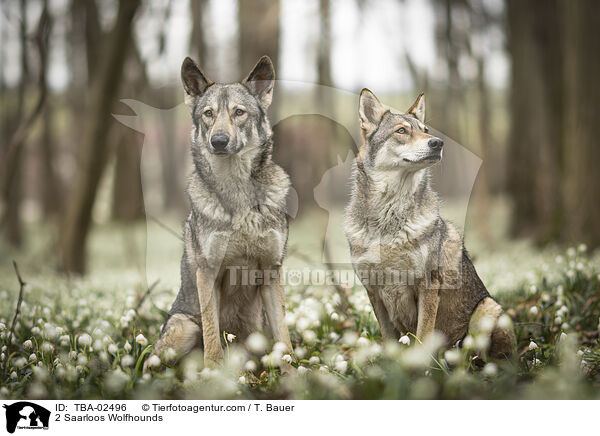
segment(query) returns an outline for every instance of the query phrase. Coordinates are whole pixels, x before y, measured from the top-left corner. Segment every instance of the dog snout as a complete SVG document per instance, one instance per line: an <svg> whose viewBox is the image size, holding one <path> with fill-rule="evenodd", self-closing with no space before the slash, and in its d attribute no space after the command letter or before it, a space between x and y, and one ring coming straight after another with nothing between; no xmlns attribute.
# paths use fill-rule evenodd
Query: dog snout
<svg viewBox="0 0 600 436"><path fill-rule="evenodd" d="M229 142L229 136L225 134L216 134L211 137L211 144L214 150L218 152L226 151L225 150L225 149Z"/></svg>
<svg viewBox="0 0 600 436"><path fill-rule="evenodd" d="M433 150L441 150L443 146L444 143L442 139L438 138L430 138L428 142L428 146Z"/></svg>

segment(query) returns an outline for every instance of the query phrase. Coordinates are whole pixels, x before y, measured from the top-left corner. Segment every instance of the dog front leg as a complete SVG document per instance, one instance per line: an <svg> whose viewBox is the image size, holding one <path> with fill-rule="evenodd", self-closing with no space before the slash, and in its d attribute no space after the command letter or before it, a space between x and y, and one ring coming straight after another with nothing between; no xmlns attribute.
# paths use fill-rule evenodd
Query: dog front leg
<svg viewBox="0 0 600 436"><path fill-rule="evenodd" d="M285 290L283 285L280 280L280 268L277 266L275 275L270 276L261 287L260 291L268 322L273 334L274 340L285 344L289 352L292 353L292 346L287 325L285 319ZM284 361L281 365L281 369L283 373L288 373L293 371L294 369L290 364Z"/></svg>
<svg viewBox="0 0 600 436"><path fill-rule="evenodd" d="M439 301L439 286L437 286L437 282L432 282L429 286L425 285L419 290L418 297L417 335L417 338L422 341L424 340L434 331L436 320Z"/></svg>
<svg viewBox="0 0 600 436"><path fill-rule="evenodd" d="M431 279L424 281L419 288L417 314L417 338L423 342L432 333L435 328L435 323L437 316L437 311L440 300L440 284L438 278L431 278Z"/></svg>
<svg viewBox="0 0 600 436"><path fill-rule="evenodd" d="M219 322L219 311L217 293L217 287L215 281L216 275L207 273L198 268L196 274L196 281L199 298L201 315L204 350L204 362L206 367L213 367L222 362L224 353L221 344Z"/></svg>
<svg viewBox="0 0 600 436"><path fill-rule="evenodd" d="M380 329L382 336L385 341L397 341L400 337L399 333L396 329L391 320L388 312L384 305L382 300L377 296L376 292L368 291L368 295L373 307Z"/></svg>

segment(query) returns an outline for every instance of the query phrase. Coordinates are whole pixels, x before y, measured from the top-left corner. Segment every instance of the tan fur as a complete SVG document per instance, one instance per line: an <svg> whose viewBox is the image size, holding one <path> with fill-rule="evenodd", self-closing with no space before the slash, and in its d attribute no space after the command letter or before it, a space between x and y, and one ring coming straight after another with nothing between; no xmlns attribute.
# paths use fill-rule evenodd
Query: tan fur
<svg viewBox="0 0 600 436"><path fill-rule="evenodd" d="M165 363L173 364L180 355L187 354L196 345L197 339L200 333L200 329L198 325L192 321L189 317L183 314L176 314L170 318L164 330L165 330L161 340L154 346L153 354L161 357ZM176 355L170 359L165 359L165 352L170 349L175 351ZM148 360L145 360L143 371L146 372L149 370L148 365Z"/></svg>
<svg viewBox="0 0 600 436"><path fill-rule="evenodd" d="M495 301L491 298L487 297L480 303L474 312L469 323L469 333L473 335L482 334L487 334L481 331L480 325L483 319L487 317L493 320L493 328L489 335L490 343L489 356L495 358L506 358L513 354L516 343L515 335L513 329L504 329L497 326L498 320L503 313L502 307Z"/></svg>

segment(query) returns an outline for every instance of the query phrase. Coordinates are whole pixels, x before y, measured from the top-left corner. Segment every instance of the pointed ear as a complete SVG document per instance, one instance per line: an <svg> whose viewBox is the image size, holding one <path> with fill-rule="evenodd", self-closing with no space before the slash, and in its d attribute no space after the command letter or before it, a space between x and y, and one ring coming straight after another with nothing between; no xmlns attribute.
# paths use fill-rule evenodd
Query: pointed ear
<svg viewBox="0 0 600 436"><path fill-rule="evenodd" d="M213 82L207 79L198 66L190 57L186 57L181 68L181 77L184 89L187 95L191 97L197 96L203 93Z"/></svg>
<svg viewBox="0 0 600 436"><path fill-rule="evenodd" d="M374 94L368 89L364 88L361 92L359 99L359 115L361 127L362 129L367 131L374 130L381 120L385 112L385 109Z"/></svg>
<svg viewBox="0 0 600 436"><path fill-rule="evenodd" d="M272 99L275 76L274 68L272 62L268 56L263 56L258 62L246 78L242 83L246 85L252 94L257 97L264 109L270 106Z"/></svg>
<svg viewBox="0 0 600 436"><path fill-rule="evenodd" d="M425 98L424 93L420 93L413 105L408 109L407 114L412 115L424 124L425 116Z"/></svg>

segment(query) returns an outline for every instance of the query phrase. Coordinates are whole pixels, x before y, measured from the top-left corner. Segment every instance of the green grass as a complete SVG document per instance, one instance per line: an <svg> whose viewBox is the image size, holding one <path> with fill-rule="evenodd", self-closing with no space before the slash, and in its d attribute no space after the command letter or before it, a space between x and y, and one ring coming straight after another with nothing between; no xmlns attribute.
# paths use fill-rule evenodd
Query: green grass
<svg viewBox="0 0 600 436"><path fill-rule="evenodd" d="M249 353L235 339L227 345L225 365L213 370L203 368L201 353L193 353L176 366L149 376L141 376L141 366L159 332L163 317L177 290L181 241L151 224L152 246L161 248L144 256L145 226L101 225L94 231L90 245L90 274L82 279L60 277L53 272L54 248L46 230L35 226L28 228L29 242L23 253L12 253L1 247L3 262L0 266L0 324L1 368L0 397L73 399L106 398L342 398L354 399L399 398L600 398L600 348L598 344L600 318L600 281L597 257L578 247L563 251L553 247L540 252L526 242L496 244L493 250L472 240L472 252L483 279L511 316L518 339L518 352L512 361L484 362L481 338L473 338L473 346L442 351L435 337L421 346L412 336L410 345L382 342L376 321L364 289L357 284L349 292L351 307L340 311L337 290L327 286L291 286L287 288L288 323L295 348L294 365L300 369L297 374L281 377L278 370L281 352L269 342L263 352ZM318 266L320 243L314 231L319 212L296 222L290 234L290 247L294 247L287 262L288 267ZM19 287L9 259L18 260L23 278L28 283L12 344L7 343ZM146 299L145 292L154 279L160 280Z"/></svg>

